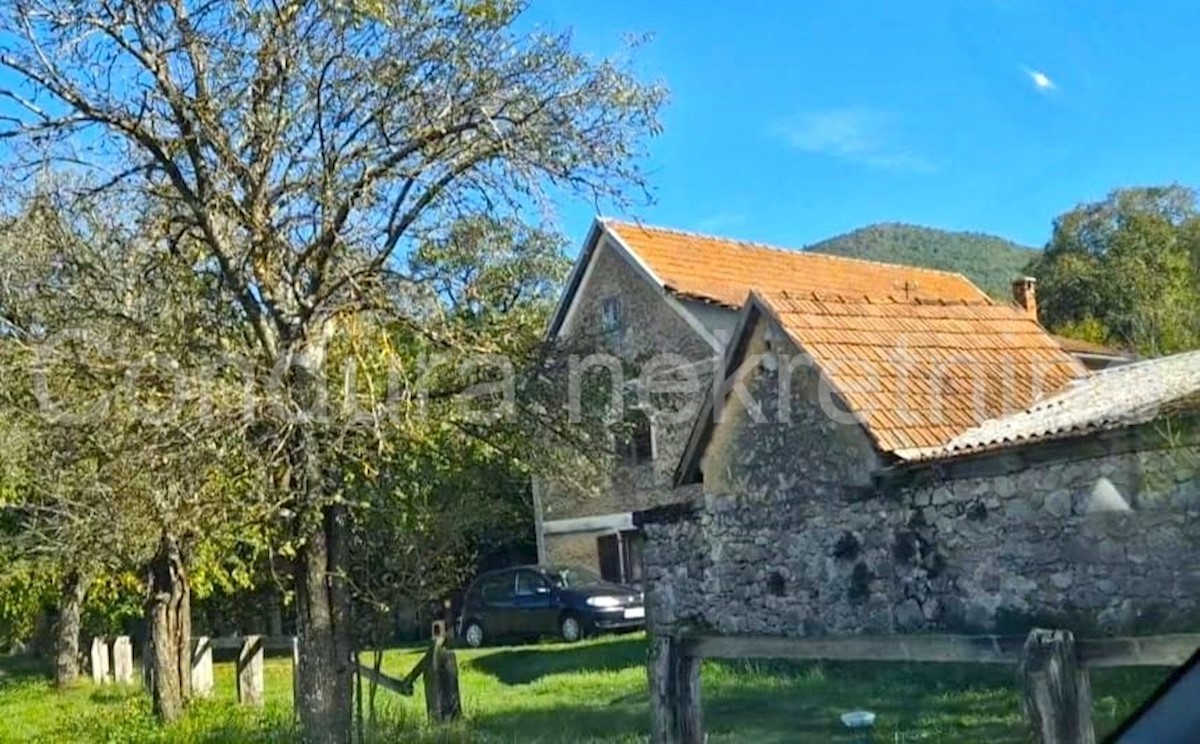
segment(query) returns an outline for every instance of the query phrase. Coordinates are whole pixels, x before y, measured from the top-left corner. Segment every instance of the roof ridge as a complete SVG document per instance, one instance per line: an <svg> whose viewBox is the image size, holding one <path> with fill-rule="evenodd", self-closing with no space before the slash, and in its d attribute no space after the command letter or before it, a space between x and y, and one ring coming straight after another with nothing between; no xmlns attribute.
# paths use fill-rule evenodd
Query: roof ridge
<svg viewBox="0 0 1200 744"><path fill-rule="evenodd" d="M777 253L798 254L836 261L844 261L876 266L897 267L918 271L960 278L975 286L986 298L987 294L961 272L880 261L818 252L809 250L810 246L791 248L743 239L638 222L629 222L609 217L600 216L596 219L606 226L626 226L638 229L651 230L683 236L729 243L740 247ZM997 304L994 300L989 299L989 304Z"/></svg>
<svg viewBox="0 0 1200 744"><path fill-rule="evenodd" d="M909 306L999 308L1021 315L1021 311L1009 305L988 300L977 300L912 297L913 298L900 298L893 295L868 294L858 295L822 294L818 297L816 292L812 292L813 298L825 302L848 304L891 304ZM764 290L755 288L753 291L768 299L774 296L780 296L790 300L804 299L794 294L795 290Z"/></svg>

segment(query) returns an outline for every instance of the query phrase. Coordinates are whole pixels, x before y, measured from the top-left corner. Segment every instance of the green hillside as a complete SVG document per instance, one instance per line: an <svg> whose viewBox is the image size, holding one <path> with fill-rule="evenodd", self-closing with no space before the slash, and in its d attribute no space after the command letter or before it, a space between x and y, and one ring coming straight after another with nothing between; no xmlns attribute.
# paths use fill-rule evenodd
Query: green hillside
<svg viewBox="0 0 1200 744"><path fill-rule="evenodd" d="M902 224L879 224L862 228L809 246L808 250L836 255L961 272L996 299L1009 299L1012 280L1021 274L1035 254L1034 250L995 236L968 232L956 232Z"/></svg>

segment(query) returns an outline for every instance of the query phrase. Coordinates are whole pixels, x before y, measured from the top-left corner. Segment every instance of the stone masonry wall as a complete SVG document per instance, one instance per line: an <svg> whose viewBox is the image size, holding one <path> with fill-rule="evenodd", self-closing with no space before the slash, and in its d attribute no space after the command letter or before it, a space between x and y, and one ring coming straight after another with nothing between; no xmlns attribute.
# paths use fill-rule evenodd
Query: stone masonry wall
<svg viewBox="0 0 1200 744"><path fill-rule="evenodd" d="M659 630L681 623L726 633L799 635L928 631L973 632L1019 632L1038 624L1070 627L1081 633L1156 632L1200 629L1200 510L1200 468L1179 469L1179 452L1150 452L1136 458L1142 470L1166 470L1174 482L1140 493L1144 506L1127 511L1086 511L1099 472L1120 471L1126 458L1116 456L1046 465L1003 477L965 479L889 493L822 492L816 500L807 492L775 493L766 500L710 495L694 517L680 522L644 525L651 625ZM1200 462L1200 450L1192 449L1193 462Z"/></svg>
<svg viewBox="0 0 1200 744"><path fill-rule="evenodd" d="M811 408L813 375L795 385L789 421L754 423L745 417L728 419L731 428L713 439L705 460L705 492L688 518L643 524L649 624L658 633L683 624L727 634L805 635L934 631L1019 633L1039 623L1071 628L1082 634L1200 630L1200 446L1178 444L1123 454L1078 444L1078 452L1061 448L1043 463L1000 475L930 479L922 485L901 488L865 486L862 474L875 468L854 439ZM749 391L771 409L778 372L763 368L745 383Z"/></svg>
<svg viewBox="0 0 1200 744"><path fill-rule="evenodd" d="M645 281L629 263L608 246L600 247L592 274L577 307L572 336L591 352L610 353L624 361L636 376L652 362L658 372L685 363L694 364L695 394L652 401L662 415L653 417L656 457L649 463L615 466L609 483L599 484L587 494L574 493L549 483L543 496L544 519L554 520L632 511L666 503L681 498L671 487L674 470L682 455L694 416L711 384L715 354L709 345L666 302L660 291ZM601 310L604 297L620 296L625 324L618 332L601 333ZM674 380L692 387L685 375L675 375ZM637 401L636 393L627 393L626 402L632 405Z"/></svg>

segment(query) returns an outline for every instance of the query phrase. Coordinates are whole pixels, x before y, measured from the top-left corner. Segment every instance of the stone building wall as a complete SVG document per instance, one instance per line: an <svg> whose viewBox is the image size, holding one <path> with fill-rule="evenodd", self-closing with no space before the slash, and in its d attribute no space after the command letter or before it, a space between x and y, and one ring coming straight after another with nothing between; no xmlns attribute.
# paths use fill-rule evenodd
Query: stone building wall
<svg viewBox="0 0 1200 744"><path fill-rule="evenodd" d="M716 355L707 342L666 302L661 292L645 281L627 261L606 245L598 250L590 278L579 299L571 333L590 352L613 354L627 365L628 382L647 372L664 385L677 382L682 388L695 390L694 394L655 395L651 407L660 412L653 421L656 456L651 462L635 465L617 465L612 472L610 481L580 495L548 484L543 499L544 519L554 520L632 511L679 499L672 489L672 479L697 412L711 384ZM602 333L601 314L604 297L620 296L625 324L618 332ZM630 389L626 396L627 405L638 403L638 394ZM667 370L689 364L691 369L671 374Z"/></svg>
<svg viewBox="0 0 1200 744"><path fill-rule="evenodd" d="M1180 451L1143 453L1135 460L1140 469L1167 471L1174 482L1139 493L1143 505L1127 511L1086 511L1099 472L1120 472L1129 458L1118 456L1048 464L1011 475L956 480L928 486L864 494L859 491L779 492L757 499L709 494L687 519L644 524L651 624L659 629L682 623L725 633L798 635L927 631L968 632L1018 632L1038 624L1064 625L1086 633L1146 632L1200 629L1200 468L1179 469ZM1191 449L1192 462L1200 462L1200 449Z"/></svg>
<svg viewBox="0 0 1200 744"><path fill-rule="evenodd" d="M795 372L789 421L754 421L731 415L713 436L704 463L705 494L684 508L642 514L649 623L656 633L687 625L726 634L808 635L937 631L1018 633L1038 624L1071 627L1082 634L1200 630L1200 445L1166 442L1152 423L1142 430L1092 436L1039 449L1040 457L1015 458L1012 450L976 457L969 467L926 469L914 485L863 478L877 467L849 431L812 407L815 376L803 369ZM748 377L745 388L769 410L777 406L778 371L763 368Z"/></svg>

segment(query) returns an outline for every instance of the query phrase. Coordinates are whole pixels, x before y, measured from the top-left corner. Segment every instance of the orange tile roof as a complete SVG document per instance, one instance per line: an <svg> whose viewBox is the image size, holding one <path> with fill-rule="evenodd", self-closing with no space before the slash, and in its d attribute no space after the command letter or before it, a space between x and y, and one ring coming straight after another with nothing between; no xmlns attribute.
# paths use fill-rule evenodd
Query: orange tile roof
<svg viewBox="0 0 1200 744"><path fill-rule="evenodd" d="M751 288L763 291L826 292L846 296L892 297L901 300L917 298L992 303L988 296L961 274L815 253L778 249L757 244L695 234L656 227L604 220L605 227L639 257L671 292L740 308Z"/></svg>
<svg viewBox="0 0 1200 744"><path fill-rule="evenodd" d="M956 436L986 420L1027 408L1040 398L1058 392L1073 380L1088 377L1088 371L1035 322L1022 312L1001 304L885 300L842 297L820 293L754 293L754 297L802 350L810 355L882 451L906 457L920 450L944 445Z"/></svg>

